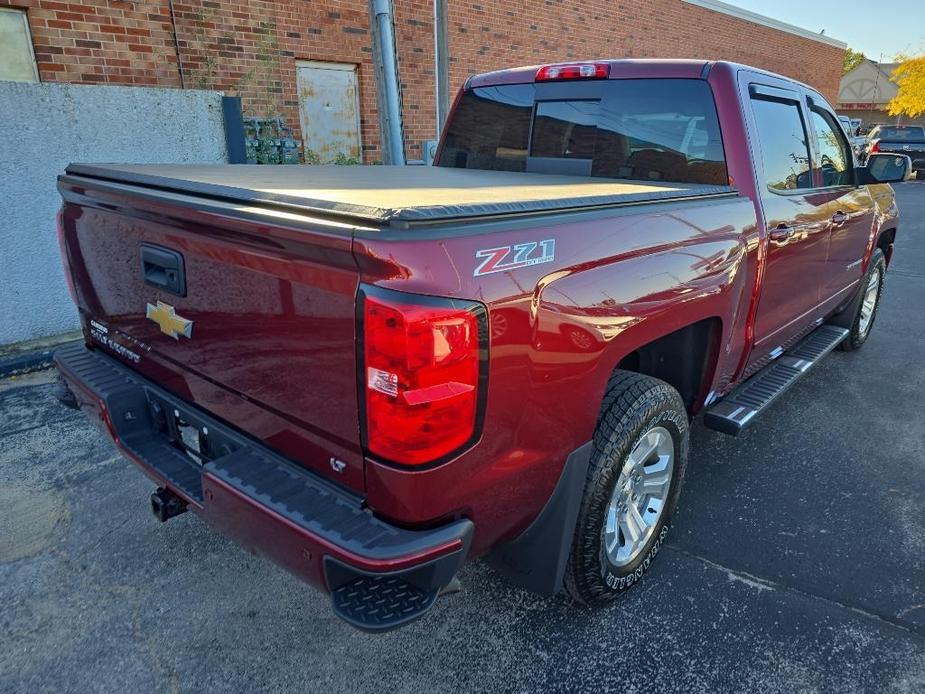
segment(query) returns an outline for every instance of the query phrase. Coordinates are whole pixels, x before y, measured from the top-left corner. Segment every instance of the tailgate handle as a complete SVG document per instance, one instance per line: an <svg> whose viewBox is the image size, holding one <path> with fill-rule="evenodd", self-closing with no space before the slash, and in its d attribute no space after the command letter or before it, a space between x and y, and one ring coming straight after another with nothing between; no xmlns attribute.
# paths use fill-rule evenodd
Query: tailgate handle
<svg viewBox="0 0 925 694"><path fill-rule="evenodd" d="M141 244L141 258L142 272L145 283L157 289L182 297L186 296L185 270L183 257L179 252L166 248L149 244Z"/></svg>

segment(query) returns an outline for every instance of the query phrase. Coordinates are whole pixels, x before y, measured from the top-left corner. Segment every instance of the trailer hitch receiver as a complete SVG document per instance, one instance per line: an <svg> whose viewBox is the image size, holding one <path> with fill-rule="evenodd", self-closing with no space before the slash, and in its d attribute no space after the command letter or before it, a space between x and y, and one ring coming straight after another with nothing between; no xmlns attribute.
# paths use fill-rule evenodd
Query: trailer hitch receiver
<svg viewBox="0 0 925 694"><path fill-rule="evenodd" d="M187 504L179 497L169 490L164 488L158 488L151 496L151 506L154 516L162 523L187 511Z"/></svg>

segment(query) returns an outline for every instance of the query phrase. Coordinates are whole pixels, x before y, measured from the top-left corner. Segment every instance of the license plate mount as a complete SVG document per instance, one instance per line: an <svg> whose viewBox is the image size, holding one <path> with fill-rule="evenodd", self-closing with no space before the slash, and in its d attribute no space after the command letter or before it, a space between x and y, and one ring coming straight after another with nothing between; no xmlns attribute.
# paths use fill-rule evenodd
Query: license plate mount
<svg viewBox="0 0 925 694"><path fill-rule="evenodd" d="M175 423L177 433L178 431L179 442L189 457L199 464L203 464L204 450L204 440L207 435L207 431L185 421L180 416L176 416Z"/></svg>
<svg viewBox="0 0 925 694"><path fill-rule="evenodd" d="M184 453L192 461L201 466L211 461L232 453L240 448L240 442L229 432L223 431L221 427L185 404L149 391L147 395L153 422L155 429L167 438L172 445Z"/></svg>

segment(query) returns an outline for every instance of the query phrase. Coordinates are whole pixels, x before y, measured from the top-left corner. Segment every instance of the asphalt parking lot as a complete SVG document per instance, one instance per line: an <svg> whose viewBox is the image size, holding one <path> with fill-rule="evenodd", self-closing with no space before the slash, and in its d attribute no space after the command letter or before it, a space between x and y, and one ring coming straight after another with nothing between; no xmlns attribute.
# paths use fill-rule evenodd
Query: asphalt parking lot
<svg viewBox="0 0 925 694"><path fill-rule="evenodd" d="M925 326L925 182L897 185L903 219L877 325L862 351L830 355L750 431L734 440L695 425L686 487L667 548L641 586L607 609L576 609L561 599L541 599L508 586L482 563L470 564L461 575L464 591L441 599L428 617L399 631L376 637L357 632L334 617L324 596L216 534L191 513L160 526L147 510L152 484L84 419L53 400L49 371L0 383L0 691L515 691L589 689L627 691L925 691Z"/></svg>

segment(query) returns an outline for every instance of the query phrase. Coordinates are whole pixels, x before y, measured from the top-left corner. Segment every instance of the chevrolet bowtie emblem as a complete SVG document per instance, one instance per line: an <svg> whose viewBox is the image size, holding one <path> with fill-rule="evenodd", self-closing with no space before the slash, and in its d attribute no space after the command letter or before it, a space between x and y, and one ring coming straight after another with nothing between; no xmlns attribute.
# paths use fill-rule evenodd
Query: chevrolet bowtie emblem
<svg viewBox="0 0 925 694"><path fill-rule="evenodd" d="M191 338L193 321L181 317L176 314L174 307L157 300L156 306L148 303L146 310L146 318L156 323L162 332L176 340L182 335L187 338Z"/></svg>

